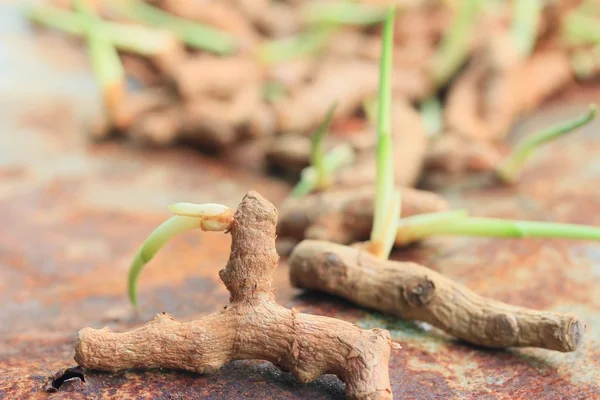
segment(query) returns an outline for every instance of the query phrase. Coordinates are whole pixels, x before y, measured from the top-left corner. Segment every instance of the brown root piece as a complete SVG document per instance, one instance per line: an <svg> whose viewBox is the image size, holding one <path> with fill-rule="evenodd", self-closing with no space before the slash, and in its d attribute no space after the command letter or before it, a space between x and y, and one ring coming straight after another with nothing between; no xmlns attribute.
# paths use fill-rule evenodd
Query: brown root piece
<svg viewBox="0 0 600 400"><path fill-rule="evenodd" d="M302 58L287 60L268 66L266 70L266 75L268 79L283 85L288 93L294 93L306 83L314 72L316 66L316 62L313 58Z"/></svg>
<svg viewBox="0 0 600 400"><path fill-rule="evenodd" d="M444 114L447 129L472 138L491 141L503 139L509 132L516 120L524 114L533 110L545 100L572 80L571 66L567 53L561 50L539 50L526 60L520 60L508 31L504 30L490 34L483 47L463 74L459 76L455 84L450 88Z"/></svg>
<svg viewBox="0 0 600 400"><path fill-rule="evenodd" d="M450 132L444 134L437 138L432 142L427 154L425 162L425 167L428 173L432 172L441 172L448 175L459 175L471 172L487 172L494 171L504 157L501 151L489 142L469 138Z"/></svg>
<svg viewBox="0 0 600 400"><path fill-rule="evenodd" d="M240 87L251 85L258 85L261 78L261 73L258 65L250 58L246 56L238 56L222 57L205 54L200 54L189 58L179 65L174 75L177 86L183 97L190 99L195 97L212 96L219 98L228 99L236 96Z"/></svg>
<svg viewBox="0 0 600 400"><path fill-rule="evenodd" d="M425 321L460 339L477 345L495 348L516 347L536 347L565 352L576 350L583 340L585 324L573 315L534 310L506 304L489 298L485 298L429 269L412 262L395 262L380 259L354 248L321 241L304 241L295 248L289 261L292 284L297 287L322 291L339 296L362 306L405 319Z"/></svg>
<svg viewBox="0 0 600 400"><path fill-rule="evenodd" d="M239 89L232 100L221 100L210 97L197 98L183 104L181 137L202 147L211 147L217 149L224 149L238 141L243 129L248 127L261 108L260 87L251 84Z"/></svg>
<svg viewBox="0 0 600 400"><path fill-rule="evenodd" d="M319 70L311 83L301 88L291 97L283 99L275 104L278 117L279 131L285 133L298 133L308 134L318 127L323 120L328 110L334 102L338 101L334 118L346 116L358 109L364 99L373 95L377 92L378 78L378 67L376 63L358 60L339 62L326 62Z"/></svg>
<svg viewBox="0 0 600 400"><path fill-rule="evenodd" d="M233 359L255 359L268 360L286 371L290 371L300 382L309 382L324 374L335 374L346 383L346 392L349 399L391 399L388 365L392 344L389 332L379 329L363 330L348 322L326 317L305 314L282 307L275 302L271 287L271 277L279 258L275 249L275 229L278 212L272 204L255 192L250 192L243 199L235 215L230 231L232 238L231 254L226 267L218 273L230 293L230 303L224 310L190 323L177 322L168 314L162 313L140 328L124 333L115 333L106 328L99 330L86 328L79 331L75 352L75 359L79 365L86 368L111 371L133 368L171 368L205 373L214 372Z"/></svg>
<svg viewBox="0 0 600 400"><path fill-rule="evenodd" d="M181 124L181 110L176 106L171 106L161 109L148 111L139 116L134 122L127 133L134 141L160 146L164 146L172 144L177 138Z"/></svg>
<svg viewBox="0 0 600 400"><path fill-rule="evenodd" d="M305 238L312 239L326 240L343 244L348 244L368 239L373 222L374 186L370 186L341 190L332 190L299 198L289 197L280 208L280 218L277 230L278 236L301 240ZM443 198L436 194L411 188L401 188L402 198L402 216L409 216L429 212L442 211L448 208L448 203Z"/></svg>

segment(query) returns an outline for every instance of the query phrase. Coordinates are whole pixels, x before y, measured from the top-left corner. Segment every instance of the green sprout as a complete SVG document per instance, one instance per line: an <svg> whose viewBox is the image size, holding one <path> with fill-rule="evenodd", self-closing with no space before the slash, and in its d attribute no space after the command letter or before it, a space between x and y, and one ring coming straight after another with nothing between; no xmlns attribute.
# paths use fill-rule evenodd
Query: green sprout
<svg viewBox="0 0 600 400"><path fill-rule="evenodd" d="M600 64L600 45L596 45L590 49L579 49L573 52L571 59L571 63L573 71L577 79L583 80L592 78L595 74Z"/></svg>
<svg viewBox="0 0 600 400"><path fill-rule="evenodd" d="M286 88L283 84L276 81L267 81L263 87L263 99L268 102L273 103L287 96L288 92Z"/></svg>
<svg viewBox="0 0 600 400"><path fill-rule="evenodd" d="M439 98L435 97L429 97L422 102L421 107L421 115L426 133L431 137L435 136L441 132L443 123L443 109Z"/></svg>
<svg viewBox="0 0 600 400"><path fill-rule="evenodd" d="M354 152L351 146L347 144L338 145L325 154L323 140L329 129L337 103L334 103L329 109L324 120L313 135L311 143L311 154L310 159L311 165L303 170L299 181L292 191L292 196L297 197L305 196L314 190L322 190L331 184L333 172L339 168L352 162L354 158Z"/></svg>
<svg viewBox="0 0 600 400"><path fill-rule="evenodd" d="M223 205L211 203L201 205L189 203L178 203L168 207L175 215L167 220L152 232L138 250L130 267L128 278L128 293L130 301L134 307L137 307L137 284L140 275L144 267L167 242L178 234L194 229L200 228L204 231L227 231L233 220L233 214L232 210Z"/></svg>
<svg viewBox="0 0 600 400"><path fill-rule="evenodd" d="M469 52L469 45L477 12L482 1L480 0L464 0L459 3L457 13L450 27L443 36L441 44L436 55L434 56L432 70L432 77L436 88L443 87L454 75L466 60Z"/></svg>
<svg viewBox="0 0 600 400"><path fill-rule="evenodd" d="M362 104L363 110L367 120L370 124L376 125L377 123L377 98L369 98L371 99L367 99L363 100Z"/></svg>
<svg viewBox="0 0 600 400"><path fill-rule="evenodd" d="M521 141L506 159L497 167L496 172L499 178L507 182L511 182L516 179L523 165L540 146L587 124L593 120L597 113L597 109L596 105L590 105L588 111L584 114L574 119L557 124L530 136Z"/></svg>
<svg viewBox="0 0 600 400"><path fill-rule="evenodd" d="M600 26L597 19L581 12L574 11L568 14L565 18L562 27L562 35L564 40L568 43L574 45L600 44Z"/></svg>
<svg viewBox="0 0 600 400"><path fill-rule="evenodd" d="M135 21L152 26L169 30L188 46L222 55L231 54L236 50L236 41L235 37L228 33L200 23L190 21L180 17L175 16L147 3L137 0L128 0L117 3L116 7L117 11L122 15Z"/></svg>
<svg viewBox="0 0 600 400"><path fill-rule="evenodd" d="M95 23L101 27L104 37L118 49L146 56L156 55L169 47L176 38L172 33L164 30L157 30L140 25L136 25L98 20ZM62 31L75 36L84 37L88 34L86 29L85 18L82 20L78 14L73 12L49 5L41 4L26 9L26 16L32 21L45 26Z"/></svg>
<svg viewBox="0 0 600 400"><path fill-rule="evenodd" d="M596 45L600 44L600 28L597 17L600 13L600 6L596 0L587 0L580 3L574 10L570 11L564 19L561 27L562 31L562 39L569 44L574 45Z"/></svg>
<svg viewBox="0 0 600 400"><path fill-rule="evenodd" d="M311 2L303 11L304 19L307 23L312 25L319 24L332 25L330 24L341 25L368 25L382 22L385 18L386 14L386 10L379 7L359 3L355 1L336 1L332 2Z"/></svg>
<svg viewBox="0 0 600 400"><path fill-rule="evenodd" d="M118 104L125 89L125 72L117 51L111 42L107 39L101 19L96 15L93 7L85 0L73 0L72 4L77 11L79 20L85 26L85 30L92 69L101 86L104 100L109 112L113 118L118 106Z"/></svg>
<svg viewBox="0 0 600 400"><path fill-rule="evenodd" d="M370 240L370 247L373 254L381 258L387 259L393 246L400 209L400 192L395 190L393 148L391 138L391 114L392 92L391 80L393 60L394 28L395 8L391 7L387 13L384 25L382 40L382 51L380 63L380 76L377 106L377 137L376 194L374 206L374 217Z"/></svg>
<svg viewBox="0 0 600 400"><path fill-rule="evenodd" d="M600 228L582 225L561 223L517 220L510 220L494 218L470 217L464 209L422 214L404 218L399 221L395 244L399 246L405 246L430 236L437 235L455 235L483 237L510 238L524 238L528 237L577 239L586 240L600 240Z"/></svg>
<svg viewBox="0 0 600 400"><path fill-rule="evenodd" d="M312 28L300 34L289 37L267 41L260 45L257 56L263 63L270 64L275 64L286 61L300 58L313 54L322 50L325 46L332 35L336 31L335 27L328 26L324 27Z"/></svg>
<svg viewBox="0 0 600 400"><path fill-rule="evenodd" d="M515 0L513 4L513 22L511 31L515 45L521 57L525 58L531 53L534 48L543 7L542 0Z"/></svg>

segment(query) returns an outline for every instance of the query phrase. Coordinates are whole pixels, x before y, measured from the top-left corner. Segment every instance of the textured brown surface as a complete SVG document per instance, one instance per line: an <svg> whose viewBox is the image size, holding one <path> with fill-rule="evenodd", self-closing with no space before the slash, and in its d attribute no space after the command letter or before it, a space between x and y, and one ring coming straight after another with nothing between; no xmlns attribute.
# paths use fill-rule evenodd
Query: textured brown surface
<svg viewBox="0 0 600 400"><path fill-rule="evenodd" d="M416 263L384 260L355 247L345 246L326 241L305 240L296 246L289 258L290 277L292 286L319 291L340 297L360 306L405 320L426 322L468 343L491 348L534 347L567 352L576 351L584 338L585 325L576 315L536 310L511 305L481 296L440 274Z"/></svg>
<svg viewBox="0 0 600 400"><path fill-rule="evenodd" d="M0 5L0 18L2 71L0 77L0 315L0 398L15 399L27 398L210 399L298 399L342 399L345 387L335 376L325 376L305 386L267 362L236 361L214 374L202 375L169 371L103 373L86 371L86 383L68 382L55 395L42 392L46 376L72 366L76 331L85 326L107 326L116 331L130 330L163 310L182 320L193 320L211 313L227 304L228 294L216 277L228 258L229 240L218 233L188 233L174 240L150 264L140 280L141 319L134 320L127 303L125 282L128 264L146 235L169 215L166 207L175 201L218 202L234 207L246 191L254 188L278 205L289 189L276 180L255 174L261 165L242 149L229 158L232 167L224 169L218 160L182 149L144 152L127 144L112 143L87 146L79 123L97 107L97 93L85 66L85 56L51 35L33 44L12 33L20 24ZM600 256L599 244L558 240L504 240L442 238L426 241L422 246L395 253L394 258L420 262L464 284L482 295L524 306L576 313L588 324L586 338L581 349L571 355L532 349L489 351L458 343L428 326L385 318L327 296L305 294L290 288L285 261L275 270L275 293L278 303L305 312L339 317L366 328L385 327L404 347L391 357L390 376L395 398L420 399L589 399L600 398ZM446 196L455 204L467 205L475 215L528 218L600 225L600 123L596 122L554 146L549 146L531 161L516 187L478 189L476 180L467 189L447 189ZM532 127L574 116L586 106L563 108L556 104L526 125ZM597 89L581 94L585 100L600 100Z"/></svg>
<svg viewBox="0 0 600 400"><path fill-rule="evenodd" d="M275 249L276 207L259 194L251 191L244 196L227 230L231 235L231 253L225 268L219 271L219 276L230 293L230 302L224 309L195 321L184 323L178 322L168 313L157 314L151 321L132 331L116 333L106 329L84 328L78 332L75 359L79 366L89 369L112 372L135 368L163 368L192 371L202 374L214 373L233 360L267 360L296 377L299 382L308 383L325 374L334 374L345 382L347 398L351 400L392 400L388 365L391 349L400 347L392 344L389 332L378 328L363 330L355 325L339 319L301 313L294 309L288 309L276 303L271 286L273 273L278 265L279 257Z"/></svg>

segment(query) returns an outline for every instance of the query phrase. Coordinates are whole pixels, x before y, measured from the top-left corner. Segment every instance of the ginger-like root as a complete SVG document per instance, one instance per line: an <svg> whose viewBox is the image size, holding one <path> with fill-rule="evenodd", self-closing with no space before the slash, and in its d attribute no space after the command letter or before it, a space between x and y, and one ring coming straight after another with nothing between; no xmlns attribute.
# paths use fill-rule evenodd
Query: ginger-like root
<svg viewBox="0 0 600 400"><path fill-rule="evenodd" d="M309 382L324 374L335 374L346 383L347 396L351 399L392 399L388 368L389 355L393 346L388 332L380 329L363 330L350 323L332 318L303 314L276 304L271 287L271 276L279 260L275 247L275 229L278 212L272 204L255 192L250 192L245 196L236 213L230 228L232 237L231 254L226 267L218 273L230 293L230 304L223 310L199 320L187 323L176 322L170 315L163 313L138 329L124 333L114 333L106 328L99 330L84 328L78 334L75 359L81 367L110 371L132 368L155 368L162 367L206 373L215 371L228 362L237 359L258 359L270 361L285 371L289 371L301 382Z"/></svg>
<svg viewBox="0 0 600 400"><path fill-rule="evenodd" d="M464 341L491 348L520 347L536 347L565 352L574 351L582 342L586 325L575 316L564 314L534 310L506 304L489 298L485 298L429 269L412 262L395 262L380 259L358 249L322 241L306 240L299 244L293 252L289 261L292 284L297 287L322 291L339 296L362 306L405 319L425 321Z"/></svg>
<svg viewBox="0 0 600 400"><path fill-rule="evenodd" d="M326 240L342 244L348 244L368 239L372 228L375 191L372 186L328 191L299 198L290 197L281 205L281 215L277 229L278 236L301 240L305 238L312 239ZM408 216L446 210L449 206L445 199L434 193L406 187L400 188L402 194L401 215Z"/></svg>
<svg viewBox="0 0 600 400"><path fill-rule="evenodd" d="M425 159L426 181L432 180L430 175L437 173L441 174L446 179L452 176L458 176L473 172L494 172L506 156L503 153L503 149L496 144L488 141L471 138L452 132L448 132L433 140Z"/></svg>
<svg viewBox="0 0 600 400"><path fill-rule="evenodd" d="M301 87L290 97L285 98L275 104L275 108L278 116L278 130L284 133L307 132L317 128L323 121L328 110L334 102L338 102L336 108L334 120L349 115L357 110L365 98L369 98L377 93L378 77L378 67L376 63L362 60L340 62L324 62L316 72L313 80L308 84Z"/></svg>

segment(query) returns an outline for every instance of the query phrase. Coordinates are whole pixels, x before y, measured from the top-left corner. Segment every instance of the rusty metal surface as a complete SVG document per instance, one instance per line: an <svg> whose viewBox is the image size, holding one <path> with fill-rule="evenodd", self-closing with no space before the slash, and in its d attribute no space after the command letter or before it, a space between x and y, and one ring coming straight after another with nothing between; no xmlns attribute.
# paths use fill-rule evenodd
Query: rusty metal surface
<svg viewBox="0 0 600 400"><path fill-rule="evenodd" d="M3 28L0 44L0 70L0 345L0 398L106 398L183 399L292 398L333 399L345 397L343 383L331 375L304 386L264 361L236 361L211 376L169 371L129 371L112 374L86 371L86 383L68 382L55 394L44 393L46 377L73 365L74 334L84 326L129 330L164 310L181 320L191 320L211 313L226 304L228 295L216 275L228 257L229 237L218 234L189 233L174 240L150 264L140 279L141 316L132 316L125 294L125 280L129 262L145 236L168 216L166 206L175 201L220 202L234 207L248 189L256 189L277 204L283 199L290 187L261 173L255 159L243 148L227 159L228 167L219 159L183 149L149 150L118 142L89 145L83 137L81 122L97 111L97 95L80 51L48 36L32 41L23 37L21 24L0 24ZM514 304L576 313L587 321L587 338L582 348L571 355L532 349L489 351L460 343L425 325L389 319L325 295L303 293L290 287L285 261L277 268L274 285L279 303L305 311L346 319L365 327L385 326L404 347L391 358L390 372L395 398L422 399L474 398L481 399L600 399L600 247L596 243L559 240L508 240L437 238L405 251L396 252L393 258L416 260L459 281L482 294ZM516 187L446 189L445 194L455 205L469 208L474 215L562 221L600 225L600 121L542 151L528 167ZM520 128L526 129L576 114L582 105L564 107L564 99ZM60 60L52 55L61 50Z"/></svg>

